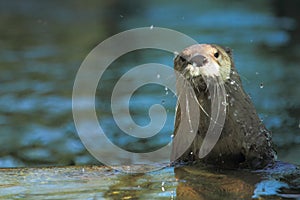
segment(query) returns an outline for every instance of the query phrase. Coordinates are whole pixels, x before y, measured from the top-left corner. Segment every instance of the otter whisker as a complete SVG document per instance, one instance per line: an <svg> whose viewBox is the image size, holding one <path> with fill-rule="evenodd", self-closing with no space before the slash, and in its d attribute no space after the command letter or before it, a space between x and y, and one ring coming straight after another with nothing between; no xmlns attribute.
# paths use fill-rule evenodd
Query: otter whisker
<svg viewBox="0 0 300 200"><path fill-rule="evenodd" d="M214 129L214 127L217 122L219 114L220 106L218 102L219 102L218 98L219 96L217 95L217 79L215 77L211 77L213 78L209 81L213 82L215 81L216 83L212 83L212 85L209 90L211 90L208 92L212 93L211 96L211 103L212 111L211 118L212 116L213 125L212 129ZM213 107L214 107L217 106L216 113L214 111ZM216 115L214 119L214 117L215 113Z"/></svg>
<svg viewBox="0 0 300 200"><path fill-rule="evenodd" d="M228 106L227 101L227 94L226 90L224 86L224 81L222 79L218 78L216 85L217 85L217 94L220 99L219 102L219 107L218 114L226 114L226 110ZM224 108L222 111L221 107L225 107Z"/></svg>
<svg viewBox="0 0 300 200"><path fill-rule="evenodd" d="M208 113L200 103L198 99L197 100L197 96L192 93L190 93L191 97L194 98L194 99L197 104L207 117L210 117Z"/></svg>
<svg viewBox="0 0 300 200"><path fill-rule="evenodd" d="M194 85L196 85L196 83L194 79L192 79L193 86ZM200 92L200 90L197 86L196 88L197 92Z"/></svg>
<svg viewBox="0 0 300 200"><path fill-rule="evenodd" d="M182 73L185 78L185 79L189 77L187 74L189 74L189 69L188 68L184 68L182 72Z"/></svg>
<svg viewBox="0 0 300 200"><path fill-rule="evenodd" d="M211 113L211 115L204 111L205 113L210 119L213 123L213 126L215 125L217 125L221 126L221 125L218 121L220 112L221 110L221 106L225 106L222 112L226 112L227 99L226 98L226 91L224 86L224 82L218 77L215 77L211 79L205 79L208 84L211 82L214 82L208 89L211 94L211 104L212 108L217 107L216 112ZM203 107L199 104L198 104L202 110ZM212 128L213 129L214 127L212 127Z"/></svg>
<svg viewBox="0 0 300 200"><path fill-rule="evenodd" d="M178 94L177 95L179 100L177 102L176 109L176 113L177 111L179 106L180 106L183 112L180 114L184 114L185 112L186 118L188 121L189 127L191 131L192 129L192 123L190 111L190 104L189 97L188 95L192 92L190 92L192 88L189 88L189 84L185 77L181 77L180 79L182 82L182 87L179 89L181 90L177 90ZM180 105L180 102L183 104L186 104L184 105ZM184 101L182 101L180 100L184 99Z"/></svg>
<svg viewBox="0 0 300 200"><path fill-rule="evenodd" d="M190 126L190 130L192 130L191 119L190 115L189 100L187 95L185 95L186 103L186 112L189 125Z"/></svg>
<svg viewBox="0 0 300 200"><path fill-rule="evenodd" d="M218 87L219 89L218 80L216 76L216 80L213 81L216 81L214 88L214 95L216 95L216 98L215 96L217 103L217 114L215 123L216 125L216 122L219 117L219 115L221 108L220 108L222 104L222 100L220 100L219 90Z"/></svg>

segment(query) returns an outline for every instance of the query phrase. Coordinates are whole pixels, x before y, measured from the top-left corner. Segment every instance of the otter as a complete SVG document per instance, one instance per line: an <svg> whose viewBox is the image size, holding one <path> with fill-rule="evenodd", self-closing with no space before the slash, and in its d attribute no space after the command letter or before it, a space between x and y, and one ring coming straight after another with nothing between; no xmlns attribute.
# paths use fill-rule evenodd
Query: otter
<svg viewBox="0 0 300 200"><path fill-rule="evenodd" d="M241 168L260 169L273 164L276 159L276 153L274 149L271 137L271 133L264 125L258 116L249 96L243 89L240 77L235 67L231 49L212 44L196 44L185 49L174 58L174 68L191 86L195 95L196 105L200 107L199 111L200 116L196 133L191 144L183 154L178 156L178 150L180 144L173 141L171 160L178 162L199 162L224 168ZM223 105L226 111L220 137L218 139L215 145L205 157L199 158L199 153L211 120L212 104L211 93L208 89L212 84L217 85L219 84L224 86L226 93L226 103ZM176 110L174 137L180 132L183 136L188 130L179 129L180 124L186 115L181 116L184 112L188 112L194 109L185 105L184 110L178 102ZM183 84L177 82L177 90L182 90ZM192 117L187 121L199 120Z"/></svg>

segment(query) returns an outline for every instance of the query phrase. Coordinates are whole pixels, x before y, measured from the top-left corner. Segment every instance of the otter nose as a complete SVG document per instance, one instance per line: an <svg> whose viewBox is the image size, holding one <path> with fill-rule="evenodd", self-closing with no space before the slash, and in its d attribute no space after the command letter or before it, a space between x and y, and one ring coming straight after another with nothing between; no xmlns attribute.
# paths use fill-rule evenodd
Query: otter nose
<svg viewBox="0 0 300 200"><path fill-rule="evenodd" d="M206 57L205 57L201 55L197 55L195 56L190 59L190 63L192 63L192 65L196 65L197 67L201 67L203 66L208 62Z"/></svg>

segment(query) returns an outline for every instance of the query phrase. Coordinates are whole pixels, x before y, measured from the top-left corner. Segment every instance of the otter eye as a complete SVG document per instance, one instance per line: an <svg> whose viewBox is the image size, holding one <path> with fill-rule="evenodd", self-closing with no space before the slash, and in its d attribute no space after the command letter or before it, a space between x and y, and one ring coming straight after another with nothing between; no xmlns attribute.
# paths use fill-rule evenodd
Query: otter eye
<svg viewBox="0 0 300 200"><path fill-rule="evenodd" d="M182 62L186 62L187 61L184 57L180 56L179 55L179 60Z"/></svg>
<svg viewBox="0 0 300 200"><path fill-rule="evenodd" d="M214 57L217 58L219 57L219 52L215 52L217 53L214 53Z"/></svg>

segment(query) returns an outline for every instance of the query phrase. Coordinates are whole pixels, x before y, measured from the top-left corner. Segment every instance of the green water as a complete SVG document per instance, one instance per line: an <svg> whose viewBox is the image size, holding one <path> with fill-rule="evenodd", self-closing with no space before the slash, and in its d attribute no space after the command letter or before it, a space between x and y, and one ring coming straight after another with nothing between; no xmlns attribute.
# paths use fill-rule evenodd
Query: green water
<svg viewBox="0 0 300 200"><path fill-rule="evenodd" d="M81 167L66 167L6 169L0 170L0 199L194 199L266 199L291 199L299 197L299 188L296 187L300 182L299 176L300 171L287 164L279 165L271 171L252 172L239 170L217 170L201 166L193 167L189 167L165 168L161 170L144 174L126 174L118 172L106 167L91 167L87 166Z"/></svg>
<svg viewBox="0 0 300 200"><path fill-rule="evenodd" d="M125 30L141 27L165 27L184 33L201 43L215 43L233 48L236 66L242 78L245 90L249 93L262 120L273 133L273 138L280 160L300 165L300 133L299 46L299 35L297 7L297 1L291 1L289 6L280 1L257 0L249 2L223 0L182 2L178 1L153 1L149 2L135 1L39 1L29 0L27 1L0 1L0 133L0 167L62 166L100 164L100 162L93 158L84 147L77 134L72 117L72 91L76 73L87 54L99 43L111 36ZM70 177L58 169L49 171L37 170L40 180L33 179L36 169L25 170L29 175L24 178L22 170L3 171L4 176L9 179L7 184L1 183L0 193L2 198L17 198L39 199L49 193L63 197L83 199L100 199L104 196L119 199L119 194L124 199L135 199L131 191L137 196L153 197L171 199L180 183L175 181L172 169L163 170L150 175L132 177L134 184L128 187L123 185L122 181L129 177L118 173L107 171L94 172L86 175L80 172L81 168L74 168L80 175L71 174L71 187L67 184ZM173 55L165 52L153 50L141 50L124 55L114 62L105 73L103 79L104 84L98 86L96 96L96 110L100 124L114 142L126 149L136 150L166 145L170 140L172 134L176 99L171 92L166 92L164 87L146 86L139 89L132 98L130 106L133 120L141 126L149 123L148 110L155 102L163 105L167 109L168 119L162 132L162 139L133 144L129 137L120 137L120 131L113 120L110 108L110 96L115 83L122 74L137 65L152 62L173 66ZM166 184L165 191L162 191L160 175ZM56 178L64 180L56 186ZM41 192L32 192L37 185ZM9 180L10 172L15 180ZM47 180L44 184L42 173ZM116 192L109 187L118 188Z"/></svg>

